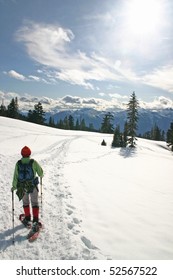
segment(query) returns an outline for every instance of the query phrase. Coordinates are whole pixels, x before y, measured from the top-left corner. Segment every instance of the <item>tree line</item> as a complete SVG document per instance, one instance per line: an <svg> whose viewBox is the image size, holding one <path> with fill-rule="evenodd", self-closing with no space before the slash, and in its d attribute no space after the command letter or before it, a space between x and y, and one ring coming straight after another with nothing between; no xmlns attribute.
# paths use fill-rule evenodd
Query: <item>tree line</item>
<svg viewBox="0 0 173 280"><path fill-rule="evenodd" d="M64 119L59 120L55 123L54 119L51 115L46 123L45 112L42 105L39 101L36 105L35 103L33 110L29 110L25 115L20 113L19 108L18 102L18 98L13 98L7 107L2 103L0 107L0 116L23 120L34 123L62 129L76 130L101 132L102 133L113 134L112 147L126 147L128 144L131 148L136 146L136 137L140 137L153 140L162 141L166 141L168 145L173 152L173 121L170 126L165 136L165 132L160 129L156 124L147 132L142 135L137 135L137 132L139 115L138 111L139 105L135 92L133 92L130 97L129 101L127 105L127 119L124 125L123 131L120 130L119 124L114 125L114 118L111 112L106 112L103 118L100 129L98 130L95 129L93 124L91 123L87 126L84 118L75 120L72 115L65 116ZM107 144L103 140L103 145Z"/></svg>
<svg viewBox="0 0 173 280"><path fill-rule="evenodd" d="M41 102L38 102L38 104L35 104L33 110L29 110L27 114L25 115L20 113L19 108L18 102L18 98L16 97L17 98L13 98L7 107L2 103L0 107L0 116L3 116L11 118L23 120L39 124L44 125L46 120L45 117L45 113L42 106Z"/></svg>
<svg viewBox="0 0 173 280"><path fill-rule="evenodd" d="M101 132L104 133L113 133L113 136L112 147L125 147L128 145L132 148L136 146L136 142L137 138L136 137L146 138L147 139L159 141L164 141L166 140L167 144L171 149L173 152L173 122L170 124L170 128L168 130L166 134L166 139L165 138L165 132L159 128L156 124L150 129L152 130L147 132L142 135L137 135L138 122L139 118L138 107L139 109L139 103L136 96L135 92L133 92L130 97L129 101L127 105L127 119L125 122L123 131L120 131L120 127L118 123L115 128L114 130L113 121L113 116L110 112L106 114L103 120L101 127ZM106 146L106 142L103 140L101 144Z"/></svg>
<svg viewBox="0 0 173 280"><path fill-rule="evenodd" d="M11 118L23 120L34 123L42 125L45 125L56 128L73 130L92 131L99 131L95 129L93 124L91 122L88 127L85 122L85 119L83 118L78 119L75 121L72 115L66 116L62 119L59 120L55 123L54 119L51 115L46 123L45 112L41 103L42 102L38 102L38 103L34 105L34 109L33 110L29 110L26 115L20 113L19 108L18 102L18 98L16 97L17 98L13 98L7 107L2 103L0 107L0 116L3 116Z"/></svg>

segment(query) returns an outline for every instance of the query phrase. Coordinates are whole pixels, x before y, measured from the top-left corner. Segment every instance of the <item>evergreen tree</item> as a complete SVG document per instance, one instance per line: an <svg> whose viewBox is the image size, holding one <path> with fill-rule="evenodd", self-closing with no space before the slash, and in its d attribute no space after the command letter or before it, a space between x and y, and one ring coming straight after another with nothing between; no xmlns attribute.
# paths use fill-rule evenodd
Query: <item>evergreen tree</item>
<svg viewBox="0 0 173 280"><path fill-rule="evenodd" d="M93 123L89 123L89 131L95 131Z"/></svg>
<svg viewBox="0 0 173 280"><path fill-rule="evenodd" d="M161 137L161 141L165 141L165 132L166 131L162 130Z"/></svg>
<svg viewBox="0 0 173 280"><path fill-rule="evenodd" d="M104 139L103 139L101 143L102 146L106 146L107 144Z"/></svg>
<svg viewBox="0 0 173 280"><path fill-rule="evenodd" d="M101 125L101 132L104 133L113 133L114 129L113 130L113 125L112 123L114 118L112 114L109 112L107 113L106 113L103 119L103 121Z"/></svg>
<svg viewBox="0 0 173 280"><path fill-rule="evenodd" d="M43 125L45 122L45 117L44 119L45 111L44 113L43 108L41 102L38 102L38 104L34 105L34 110L32 111L33 110L29 110L28 115L28 121Z"/></svg>
<svg viewBox="0 0 173 280"><path fill-rule="evenodd" d="M126 147L128 139L128 125L127 120L124 125L123 139L123 147Z"/></svg>
<svg viewBox="0 0 173 280"><path fill-rule="evenodd" d="M148 139L151 140L151 131L146 131L148 132L143 133L142 138Z"/></svg>
<svg viewBox="0 0 173 280"><path fill-rule="evenodd" d="M59 129L63 129L64 127L63 120L61 118L58 123L57 121L57 126Z"/></svg>
<svg viewBox="0 0 173 280"><path fill-rule="evenodd" d="M126 135L126 125L124 131L122 134L120 131L120 127L118 124L115 129L112 143L112 147L126 147L127 138Z"/></svg>
<svg viewBox="0 0 173 280"><path fill-rule="evenodd" d="M157 125L155 124L151 130L151 139L153 140L160 141L162 137L161 131Z"/></svg>
<svg viewBox="0 0 173 280"><path fill-rule="evenodd" d="M133 92L130 98L129 102L127 106L128 106L127 112L128 128L128 135L130 136L128 140L130 147L135 147L136 143L135 142L136 138L136 134L138 119L138 110L139 104L135 94L135 92Z"/></svg>
<svg viewBox="0 0 173 280"><path fill-rule="evenodd" d="M68 122L69 120L69 128L70 130L74 130L74 119L72 115L69 115Z"/></svg>
<svg viewBox="0 0 173 280"><path fill-rule="evenodd" d="M32 110L30 110L28 111L27 120L30 122L34 122L34 115Z"/></svg>
<svg viewBox="0 0 173 280"><path fill-rule="evenodd" d="M37 102L39 103L35 105L34 108L34 113L36 117L36 122L39 124L43 125L45 121L44 115L45 117L45 111L44 113L43 108L41 102Z"/></svg>
<svg viewBox="0 0 173 280"><path fill-rule="evenodd" d="M85 119L82 119L80 125L80 130L85 131L86 129Z"/></svg>
<svg viewBox="0 0 173 280"><path fill-rule="evenodd" d="M165 141L165 133L163 129L162 132L160 128L159 130L159 128L155 123L154 128L153 126L151 130L144 133L142 134L144 135L140 136L146 139L153 140L161 141Z"/></svg>
<svg viewBox="0 0 173 280"><path fill-rule="evenodd" d="M75 128L76 130L80 130L80 126L78 118L76 121Z"/></svg>
<svg viewBox="0 0 173 280"><path fill-rule="evenodd" d="M18 106L18 101L17 97L15 98L13 98L7 108L7 115L8 117L17 119L19 117Z"/></svg>
<svg viewBox="0 0 173 280"><path fill-rule="evenodd" d="M121 147L122 143L122 136L120 132L120 128L118 124L115 129L112 143L112 147Z"/></svg>
<svg viewBox="0 0 173 280"><path fill-rule="evenodd" d="M170 129L168 129L167 134L167 140L166 140L169 147L171 147L172 152L173 150L173 121L170 125Z"/></svg>
<svg viewBox="0 0 173 280"><path fill-rule="evenodd" d="M50 116L48 125L52 127L55 127L54 118L51 116Z"/></svg>
<svg viewBox="0 0 173 280"><path fill-rule="evenodd" d="M2 103L0 107L0 116L7 116L7 110L2 100Z"/></svg>
<svg viewBox="0 0 173 280"><path fill-rule="evenodd" d="M63 121L63 128L67 130L69 130L70 129L69 124L69 120L68 116L65 116L64 120Z"/></svg>

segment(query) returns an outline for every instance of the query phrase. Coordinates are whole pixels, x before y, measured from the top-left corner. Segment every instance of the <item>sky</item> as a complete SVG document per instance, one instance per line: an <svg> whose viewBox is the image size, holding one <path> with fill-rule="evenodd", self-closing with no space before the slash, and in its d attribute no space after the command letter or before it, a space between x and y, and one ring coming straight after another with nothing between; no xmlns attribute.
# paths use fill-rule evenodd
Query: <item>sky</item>
<svg viewBox="0 0 173 280"><path fill-rule="evenodd" d="M0 0L0 97L4 98L8 95L47 97L54 99L61 98L67 95L85 98L99 98L110 102L114 100L121 102L128 100L133 90L141 101L153 103L163 99L170 104L173 100L173 56L172 52L173 46L173 2L169 0L87 0Z"/></svg>

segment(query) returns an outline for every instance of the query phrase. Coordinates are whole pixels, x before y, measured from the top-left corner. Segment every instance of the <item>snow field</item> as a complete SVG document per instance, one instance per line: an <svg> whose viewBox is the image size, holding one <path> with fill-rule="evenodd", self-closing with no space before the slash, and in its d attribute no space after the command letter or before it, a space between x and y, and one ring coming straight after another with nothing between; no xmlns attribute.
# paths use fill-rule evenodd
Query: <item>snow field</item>
<svg viewBox="0 0 173 280"><path fill-rule="evenodd" d="M95 133L59 130L11 119L0 117L0 192L1 196L0 211L0 259L74 259L78 260L97 259L173 259L172 236L173 226L172 222L173 210L172 169L172 153L165 147L167 143L138 139L136 149L124 148L111 149L112 135L106 135ZM32 149L32 156L42 165L45 174L43 180L43 203L40 207L41 220L45 226L37 242L30 244L26 239L27 230L18 222L18 215L23 212L22 204L15 195L15 246L12 245L12 235L11 194L10 190L15 163L20 157L20 149L26 144ZM103 137L107 143L106 147L100 145Z"/></svg>

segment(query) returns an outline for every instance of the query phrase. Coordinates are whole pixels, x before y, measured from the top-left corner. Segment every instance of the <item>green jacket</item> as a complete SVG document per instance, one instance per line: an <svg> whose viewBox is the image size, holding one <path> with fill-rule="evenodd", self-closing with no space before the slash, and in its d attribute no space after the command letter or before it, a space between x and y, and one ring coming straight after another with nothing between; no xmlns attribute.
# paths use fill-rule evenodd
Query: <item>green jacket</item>
<svg viewBox="0 0 173 280"><path fill-rule="evenodd" d="M43 176L43 169L41 167L38 163L38 162L34 160L33 165L32 163L32 167L34 172L34 177L36 177L36 175L37 175L42 178ZM16 163L14 173L12 185L13 186L12 189L13 191L17 189L18 175L18 163ZM21 159L22 163L26 164L29 163L30 159L30 157L24 158L24 157Z"/></svg>

